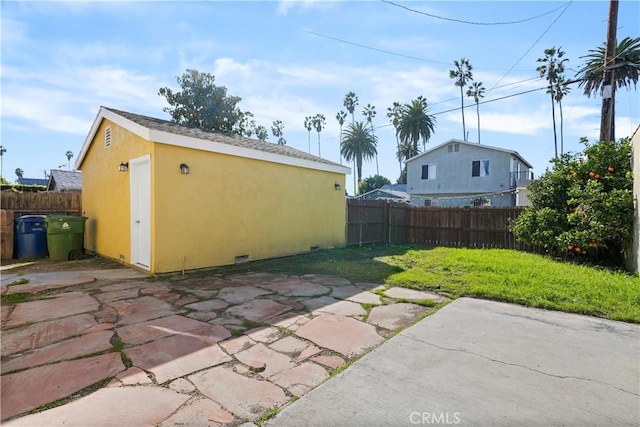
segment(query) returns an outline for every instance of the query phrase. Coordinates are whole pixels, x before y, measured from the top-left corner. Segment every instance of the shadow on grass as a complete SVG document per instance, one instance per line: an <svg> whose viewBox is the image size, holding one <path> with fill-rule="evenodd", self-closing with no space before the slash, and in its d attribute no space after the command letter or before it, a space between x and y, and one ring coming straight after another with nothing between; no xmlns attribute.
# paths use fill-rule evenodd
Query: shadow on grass
<svg viewBox="0 0 640 427"><path fill-rule="evenodd" d="M427 245L412 245L408 244L398 245L370 244L365 245L314 251L314 252L266 260L262 260L188 273L189 277L205 277L211 275L217 275L226 276L247 273L280 273L290 275L319 274L333 275L347 279L354 283L361 282L384 284L387 278L405 270L400 266L394 266L379 260L380 257L404 255L409 250L432 250L435 246Z"/></svg>

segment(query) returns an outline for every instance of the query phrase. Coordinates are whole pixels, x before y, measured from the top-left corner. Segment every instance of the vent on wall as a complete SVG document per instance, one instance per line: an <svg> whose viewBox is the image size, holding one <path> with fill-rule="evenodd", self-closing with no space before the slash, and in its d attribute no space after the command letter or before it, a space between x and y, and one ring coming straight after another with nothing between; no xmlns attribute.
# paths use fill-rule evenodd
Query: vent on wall
<svg viewBox="0 0 640 427"><path fill-rule="evenodd" d="M105 129L105 142L104 140L105 148L106 148L110 147L111 143L111 127L109 126L108 125Z"/></svg>
<svg viewBox="0 0 640 427"><path fill-rule="evenodd" d="M239 256L236 256L235 258L235 262L236 264L248 262L249 260L249 255L243 255Z"/></svg>

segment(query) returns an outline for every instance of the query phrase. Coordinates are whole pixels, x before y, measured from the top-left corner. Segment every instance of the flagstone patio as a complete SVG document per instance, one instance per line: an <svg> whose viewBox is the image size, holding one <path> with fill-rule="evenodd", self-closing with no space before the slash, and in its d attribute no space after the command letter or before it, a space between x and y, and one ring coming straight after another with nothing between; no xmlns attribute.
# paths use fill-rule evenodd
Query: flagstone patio
<svg viewBox="0 0 640 427"><path fill-rule="evenodd" d="M396 288L389 289L379 284L352 283L343 278L325 275L284 276L280 274L256 273L222 277L174 278L163 280L142 279L137 274L121 274L116 280L108 275L66 272L61 279L50 273L38 280L37 274L29 276L30 284L2 284L3 295L28 294L28 301L2 305L2 332L1 421L8 425L236 425L257 420L273 408L278 408L305 394L329 377L333 371L379 345L396 330L409 326L432 309L411 301L445 301L440 295Z"/></svg>

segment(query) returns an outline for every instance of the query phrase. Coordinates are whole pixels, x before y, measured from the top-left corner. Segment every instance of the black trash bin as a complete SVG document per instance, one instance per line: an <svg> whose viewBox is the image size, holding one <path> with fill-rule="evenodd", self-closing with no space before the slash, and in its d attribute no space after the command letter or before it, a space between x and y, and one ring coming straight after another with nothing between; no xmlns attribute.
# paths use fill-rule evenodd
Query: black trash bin
<svg viewBox="0 0 640 427"><path fill-rule="evenodd" d="M45 223L46 216L42 215L28 215L19 217L15 222L16 257L19 259L26 258L40 258L48 256L47 237Z"/></svg>

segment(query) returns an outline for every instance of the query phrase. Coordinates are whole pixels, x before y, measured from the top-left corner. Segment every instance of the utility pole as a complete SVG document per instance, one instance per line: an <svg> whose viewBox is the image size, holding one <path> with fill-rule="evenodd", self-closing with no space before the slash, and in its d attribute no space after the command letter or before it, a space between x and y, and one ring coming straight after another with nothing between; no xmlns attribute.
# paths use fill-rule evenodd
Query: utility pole
<svg viewBox="0 0 640 427"><path fill-rule="evenodd" d="M3 176L3 170L2 161L4 153L7 151L1 144L0 147L0 178L4 177Z"/></svg>
<svg viewBox="0 0 640 427"><path fill-rule="evenodd" d="M602 96L602 107L601 116L600 141L615 141L615 70L612 66L615 60L617 43L616 39L618 10L618 0L610 0L608 24L606 49L605 54L603 87Z"/></svg>

